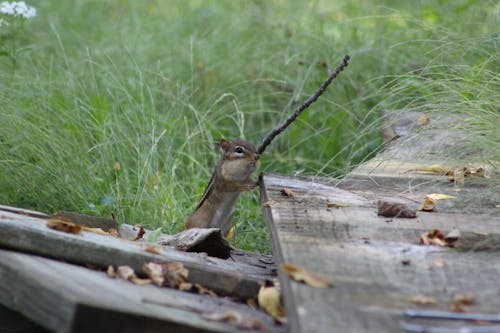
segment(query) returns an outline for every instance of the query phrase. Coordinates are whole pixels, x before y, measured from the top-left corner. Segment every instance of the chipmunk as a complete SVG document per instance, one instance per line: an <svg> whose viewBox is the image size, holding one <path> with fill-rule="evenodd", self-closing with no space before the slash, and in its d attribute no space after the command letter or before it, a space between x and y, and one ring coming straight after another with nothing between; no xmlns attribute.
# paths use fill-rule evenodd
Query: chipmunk
<svg viewBox="0 0 500 333"><path fill-rule="evenodd" d="M230 232L232 225L232 217L235 205L239 196L243 191L252 189L256 187L258 182L251 179L251 174L258 168L260 155L256 151L254 145L242 139L238 138L231 142L223 139L219 142L222 149L222 156L218 163L210 181L199 203L192 214L188 218L185 228L219 228L225 237Z"/></svg>

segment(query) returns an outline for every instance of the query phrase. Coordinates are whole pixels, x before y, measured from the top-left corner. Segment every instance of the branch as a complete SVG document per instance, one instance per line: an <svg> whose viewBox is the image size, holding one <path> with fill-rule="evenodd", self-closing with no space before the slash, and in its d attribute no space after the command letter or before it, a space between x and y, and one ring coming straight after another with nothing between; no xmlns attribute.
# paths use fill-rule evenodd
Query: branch
<svg viewBox="0 0 500 333"><path fill-rule="evenodd" d="M325 91L330 84L338 75L342 71L349 65L350 55L345 55L342 63L337 66L337 67L314 93L302 104L281 124L277 127L272 130L265 138L258 147L257 151L260 155L265 151L266 147L270 144L275 137L286 129L298 116L321 96Z"/></svg>

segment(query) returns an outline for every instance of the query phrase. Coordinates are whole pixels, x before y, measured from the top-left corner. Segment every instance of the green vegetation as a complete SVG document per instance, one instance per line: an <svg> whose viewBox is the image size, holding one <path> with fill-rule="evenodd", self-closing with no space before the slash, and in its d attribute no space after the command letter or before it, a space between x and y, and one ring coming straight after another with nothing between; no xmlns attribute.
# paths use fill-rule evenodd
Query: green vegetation
<svg viewBox="0 0 500 333"><path fill-rule="evenodd" d="M257 145L267 132L316 89L347 52L352 56L352 63L321 98L269 147L262 159L262 171L339 176L377 152L381 143L379 128L383 109L419 110L440 113L457 113L463 121L449 125L466 127L472 141L485 160L500 160L498 51L500 40L498 28L500 7L497 3L481 0L433 0L397 1L393 0L319 1L86 1L80 0L28 3L37 7L38 15L24 24L16 42L16 53L3 52L0 57L0 203L52 212L62 209L108 216L113 211L120 222L141 223L152 230L162 226L165 232L178 231L201 195L219 156L217 141L222 137L231 138L243 136ZM256 193L248 193L240 201L234 219L238 227L233 242L234 246L266 252L269 248ZM0 50L10 42L4 38Z"/></svg>

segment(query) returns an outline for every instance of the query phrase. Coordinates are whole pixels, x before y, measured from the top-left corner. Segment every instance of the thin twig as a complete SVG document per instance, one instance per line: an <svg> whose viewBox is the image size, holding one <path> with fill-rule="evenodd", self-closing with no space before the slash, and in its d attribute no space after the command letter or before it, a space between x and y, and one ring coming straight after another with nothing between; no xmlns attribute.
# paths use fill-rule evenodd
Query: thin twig
<svg viewBox="0 0 500 333"><path fill-rule="evenodd" d="M329 76L323 83L305 102L295 109L292 115L291 115L281 124L277 127L272 130L259 145L257 150L259 154L262 154L266 148L272 141L275 137L286 129L298 116L321 96L325 91L330 84L338 75L342 71L349 65L350 55L345 55L342 62Z"/></svg>

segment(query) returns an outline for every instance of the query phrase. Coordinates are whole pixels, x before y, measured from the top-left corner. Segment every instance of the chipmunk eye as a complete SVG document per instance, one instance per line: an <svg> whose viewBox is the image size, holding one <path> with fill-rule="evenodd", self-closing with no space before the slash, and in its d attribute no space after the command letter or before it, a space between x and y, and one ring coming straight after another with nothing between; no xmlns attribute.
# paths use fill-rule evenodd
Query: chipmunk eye
<svg viewBox="0 0 500 333"><path fill-rule="evenodd" d="M237 146L235 149L235 152L239 154L243 153L244 151L244 150L241 146Z"/></svg>

